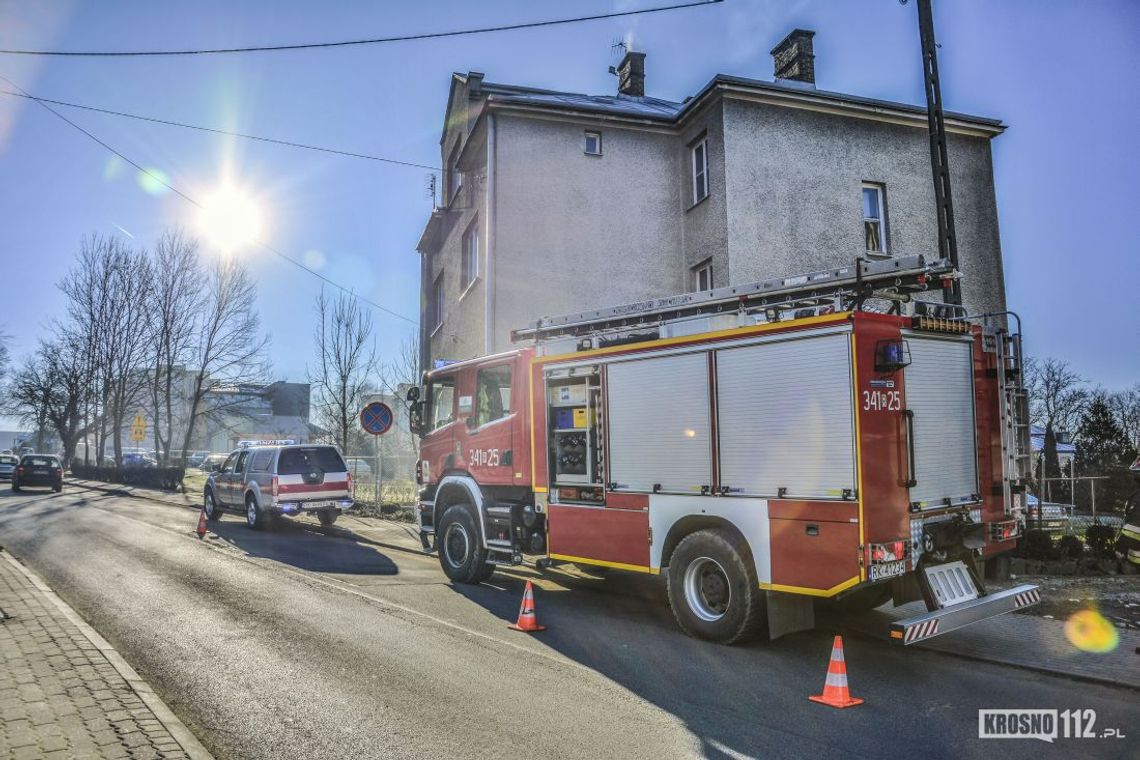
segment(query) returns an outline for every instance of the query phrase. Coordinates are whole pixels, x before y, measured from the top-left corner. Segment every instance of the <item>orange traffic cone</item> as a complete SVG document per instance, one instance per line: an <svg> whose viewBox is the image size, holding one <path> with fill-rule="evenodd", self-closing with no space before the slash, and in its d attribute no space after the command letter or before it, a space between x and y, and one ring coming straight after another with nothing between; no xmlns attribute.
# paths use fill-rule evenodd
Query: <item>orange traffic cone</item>
<svg viewBox="0 0 1140 760"><path fill-rule="evenodd" d="M836 635L834 639L831 656L822 695L809 696L809 700L837 708L844 708L858 705L863 703L864 699L852 697L849 691L841 636Z"/></svg>
<svg viewBox="0 0 1140 760"><path fill-rule="evenodd" d="M200 512L200 514L196 529L196 532L200 540L204 537L207 531L207 517L204 505Z"/></svg>
<svg viewBox="0 0 1140 760"><path fill-rule="evenodd" d="M507 626L514 630L526 632L535 632L545 630L545 626L539 625L536 616L532 582L528 580L526 584L517 623Z"/></svg>

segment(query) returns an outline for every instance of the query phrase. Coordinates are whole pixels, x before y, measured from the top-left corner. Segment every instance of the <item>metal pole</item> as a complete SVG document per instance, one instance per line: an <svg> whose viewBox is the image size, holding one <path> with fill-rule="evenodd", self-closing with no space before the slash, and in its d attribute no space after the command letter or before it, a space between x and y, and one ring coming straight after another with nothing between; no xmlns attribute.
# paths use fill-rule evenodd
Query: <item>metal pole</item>
<svg viewBox="0 0 1140 760"><path fill-rule="evenodd" d="M377 509L381 507L382 503L381 496L381 466L380 443L380 435L373 435L375 450L376 470L374 480L375 497Z"/></svg>

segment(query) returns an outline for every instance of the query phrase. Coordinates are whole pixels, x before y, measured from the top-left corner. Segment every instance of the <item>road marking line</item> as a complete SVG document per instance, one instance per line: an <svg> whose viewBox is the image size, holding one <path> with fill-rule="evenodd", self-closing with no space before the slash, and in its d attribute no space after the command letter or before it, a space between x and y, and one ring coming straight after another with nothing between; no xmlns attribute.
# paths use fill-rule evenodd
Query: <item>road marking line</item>
<svg viewBox="0 0 1140 760"><path fill-rule="evenodd" d="M192 760L213 760L213 756L199 741L153 690L150 686L96 630L87 623L33 571L19 562L8 551L0 551L6 560L29 580L87 638L126 682L161 723Z"/></svg>

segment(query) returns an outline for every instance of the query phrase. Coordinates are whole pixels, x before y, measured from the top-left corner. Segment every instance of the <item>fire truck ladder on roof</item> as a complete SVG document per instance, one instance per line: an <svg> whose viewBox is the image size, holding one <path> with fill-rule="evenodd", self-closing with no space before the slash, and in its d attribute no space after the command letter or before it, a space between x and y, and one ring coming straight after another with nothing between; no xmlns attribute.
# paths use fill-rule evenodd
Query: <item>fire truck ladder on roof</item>
<svg viewBox="0 0 1140 760"><path fill-rule="evenodd" d="M922 254L872 262L861 258L849 266L753 283L684 294L562 316L543 318L527 327L512 332L512 340L517 341L576 337L611 331L626 331L658 326L666 322L709 315L743 313L765 310L782 310L832 305L836 311L862 307L866 298L906 301L913 294L939 288L958 279L959 275L948 259L927 260Z"/></svg>

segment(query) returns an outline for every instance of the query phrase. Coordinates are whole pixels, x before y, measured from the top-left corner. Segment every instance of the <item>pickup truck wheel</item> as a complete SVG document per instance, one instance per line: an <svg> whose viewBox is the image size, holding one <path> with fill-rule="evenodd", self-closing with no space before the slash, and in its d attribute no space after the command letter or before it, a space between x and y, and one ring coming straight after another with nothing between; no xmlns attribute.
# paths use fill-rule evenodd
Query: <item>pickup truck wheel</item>
<svg viewBox="0 0 1140 760"><path fill-rule="evenodd" d="M764 593L759 587L750 557L737 545L740 540L728 531L717 529L706 529L692 533L681 541L670 559L668 571L668 591L671 608L680 627L691 636L726 644L741 643L755 636L764 623L766 610Z"/></svg>
<svg viewBox="0 0 1140 760"><path fill-rule="evenodd" d="M248 526L255 530L259 530L264 529L267 521L267 515L263 514L259 509L253 495L246 498L246 517Z"/></svg>
<svg viewBox="0 0 1140 760"><path fill-rule="evenodd" d="M204 495L204 503L203 501L204 510L208 520L213 521L219 520L221 516L221 511L217 504L211 491L206 491Z"/></svg>
<svg viewBox="0 0 1140 760"><path fill-rule="evenodd" d="M437 528L437 544L441 567L448 578L455 582L472 584L486 580L494 570L494 566L487 563L487 552L481 545L478 530L471 509L465 504L454 504L444 512Z"/></svg>
<svg viewBox="0 0 1140 760"><path fill-rule="evenodd" d="M321 526L324 527L330 527L336 522L338 515L337 509L325 509L317 511L317 516Z"/></svg>

